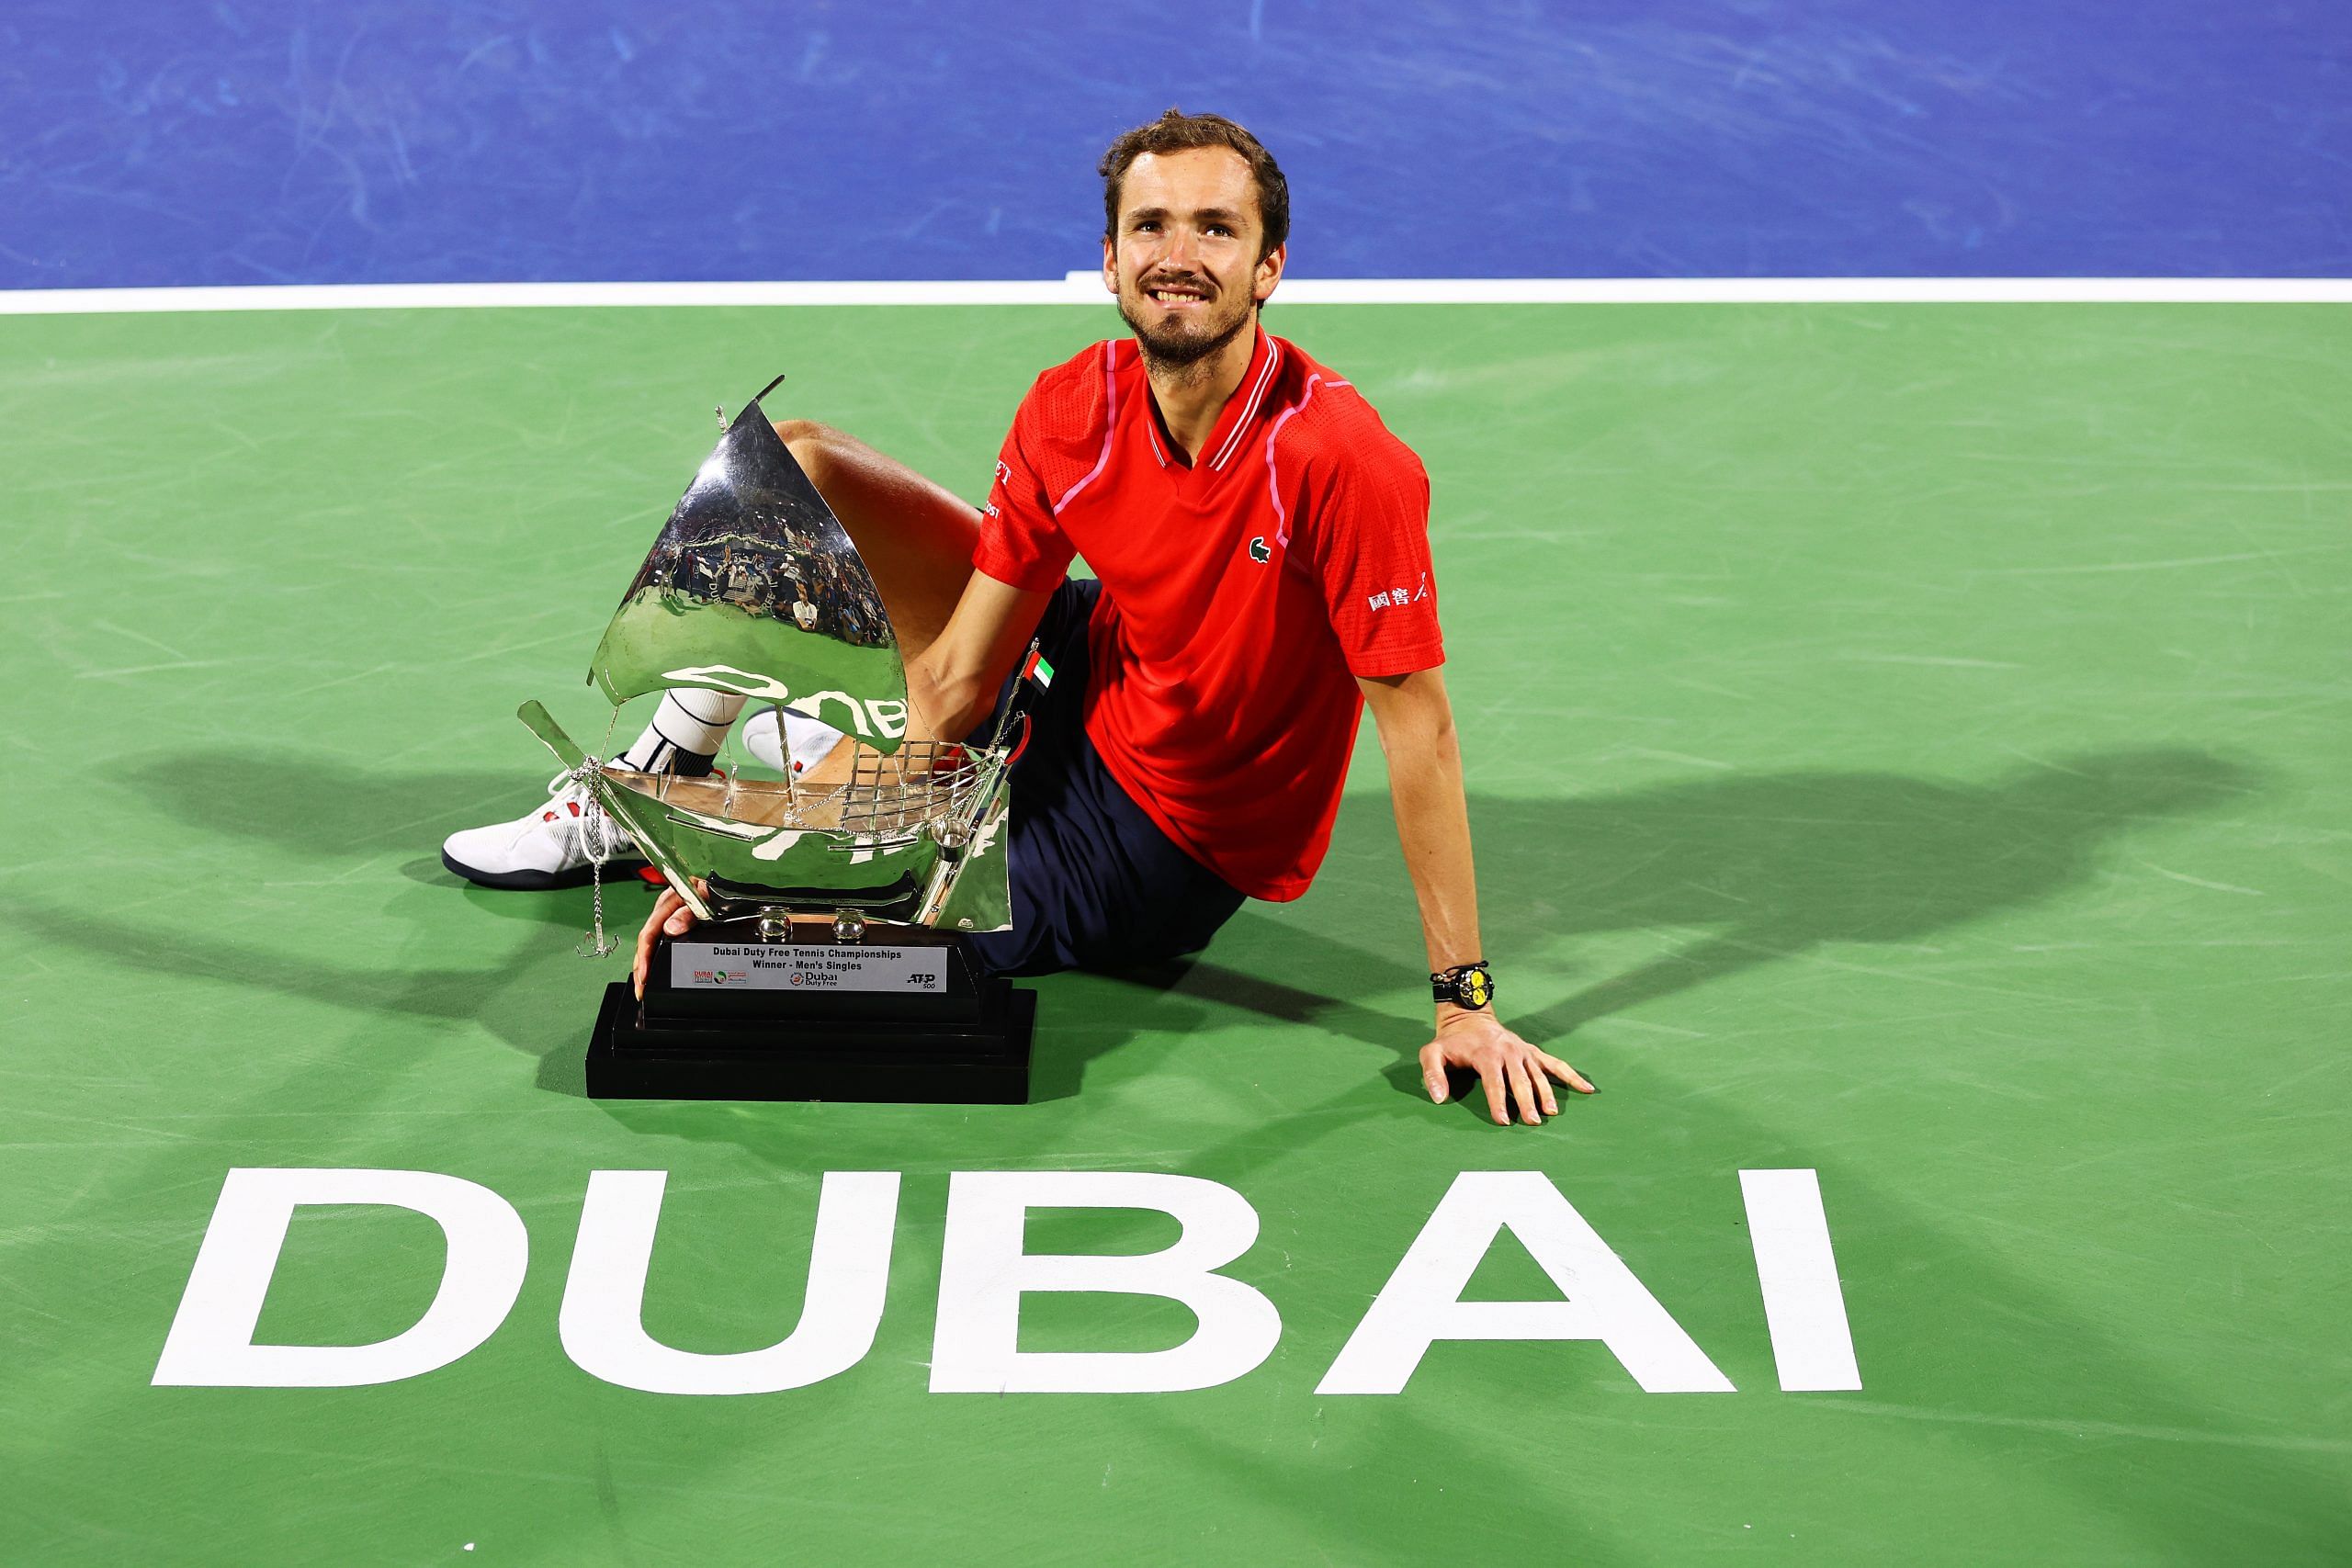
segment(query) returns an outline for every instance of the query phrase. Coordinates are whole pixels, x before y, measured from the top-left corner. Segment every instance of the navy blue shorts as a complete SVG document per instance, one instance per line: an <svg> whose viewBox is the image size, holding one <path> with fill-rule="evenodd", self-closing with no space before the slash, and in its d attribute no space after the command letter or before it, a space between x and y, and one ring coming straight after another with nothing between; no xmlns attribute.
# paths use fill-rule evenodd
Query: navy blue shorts
<svg viewBox="0 0 2352 1568"><path fill-rule="evenodd" d="M1201 949L1243 902L1245 897L1182 850L1137 807L1106 768L1084 729L1082 718L1090 667L1088 625L1101 592L1096 581L1070 579L1056 589L1038 627L1041 653L1052 671L1051 684L1042 691L1031 683L1021 698L1031 716L1031 739L1010 773L1009 857L1012 929L971 939L982 963L996 974L1035 975L1073 967L1114 968L1165 960ZM1023 683L1017 672L1000 694L999 711Z"/></svg>

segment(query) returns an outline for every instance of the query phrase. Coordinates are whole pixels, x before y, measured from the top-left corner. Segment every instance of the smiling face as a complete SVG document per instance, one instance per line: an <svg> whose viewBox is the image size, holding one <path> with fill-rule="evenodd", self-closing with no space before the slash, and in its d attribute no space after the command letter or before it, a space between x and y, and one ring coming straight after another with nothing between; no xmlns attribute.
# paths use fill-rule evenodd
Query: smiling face
<svg viewBox="0 0 2352 1568"><path fill-rule="evenodd" d="M1141 155L1126 169L1121 188L1116 230L1104 242L1103 278L1150 362L1170 368L1196 364L1227 345L1252 324L1256 307L1272 293L1282 273L1285 252L1280 247L1261 258L1263 230L1255 185L1247 161L1222 146Z"/></svg>

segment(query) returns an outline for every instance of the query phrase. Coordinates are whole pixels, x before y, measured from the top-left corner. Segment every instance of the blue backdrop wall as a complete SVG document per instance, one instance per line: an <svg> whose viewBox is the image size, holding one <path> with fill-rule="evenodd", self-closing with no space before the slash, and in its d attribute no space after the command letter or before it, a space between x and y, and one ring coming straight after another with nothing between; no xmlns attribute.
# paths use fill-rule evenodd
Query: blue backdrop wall
<svg viewBox="0 0 2352 1568"><path fill-rule="evenodd" d="M1092 264L1102 220L1092 163L1113 133L1171 103L1234 114L1271 143L1295 183L1299 276L2352 275L2352 9L2341 2L2069 4L2063 0L1605 0L1576 5L1344 5L1327 0L1201 0L1187 6L521 4L64 3L15 0L0 9L0 287L552 279L1045 278Z"/></svg>

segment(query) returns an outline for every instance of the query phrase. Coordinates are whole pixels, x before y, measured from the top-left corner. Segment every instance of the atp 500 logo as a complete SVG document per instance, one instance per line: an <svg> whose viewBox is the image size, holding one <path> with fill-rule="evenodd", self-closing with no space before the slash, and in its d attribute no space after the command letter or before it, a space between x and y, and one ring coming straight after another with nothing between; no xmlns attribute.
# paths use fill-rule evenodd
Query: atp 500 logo
<svg viewBox="0 0 2352 1568"><path fill-rule="evenodd" d="M1213 1387L1248 1375L1269 1357L1283 1330L1273 1299L1223 1271L1256 1244L1260 1217L1240 1192L1212 1180L1159 1172L985 1171L952 1175L940 1265L928 1387L934 1393L1155 1393ZM158 1386L346 1387L415 1378L465 1357L504 1324L525 1281L531 1242L517 1211L491 1189L449 1175L392 1169L238 1168L229 1171L152 1379ZM1541 1172L1471 1170L1455 1178L1316 1387L1318 1395L1401 1393L1433 1345L1445 1340L1600 1340L1646 1393L1732 1393L1735 1386L1575 1207ZM644 1296L667 1177L660 1169L591 1172L556 1328L566 1355L592 1376L635 1390L678 1395L771 1393L817 1383L855 1367L872 1348L886 1305L901 1181L896 1171L828 1172L819 1200L805 1303L789 1336L765 1348L722 1354L683 1350L655 1341L643 1326ZM432 1216L447 1238L443 1275L431 1305L406 1331L377 1343L342 1346L257 1343L254 1337L294 1210L304 1205L396 1206ZM1861 1385L1816 1176L1812 1169L1741 1170L1741 1198L1781 1390L1856 1390ZM1190 1339L1170 1349L1036 1352L1018 1348L1023 1299L1059 1292L1156 1296L1183 1303L1198 1320ZM1159 1211L1178 1222L1178 1240L1149 1254L1042 1255L1024 1250L1029 1212L1057 1208ZM1463 1300L1464 1289L1505 1229L1544 1269L1557 1294L1529 1301Z"/></svg>

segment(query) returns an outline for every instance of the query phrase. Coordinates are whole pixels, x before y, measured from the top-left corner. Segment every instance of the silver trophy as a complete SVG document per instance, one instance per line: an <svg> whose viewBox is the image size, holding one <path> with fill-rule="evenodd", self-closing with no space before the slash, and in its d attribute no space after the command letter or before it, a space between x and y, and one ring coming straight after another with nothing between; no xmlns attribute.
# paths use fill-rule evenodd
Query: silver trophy
<svg viewBox="0 0 2352 1568"><path fill-rule="evenodd" d="M737 415L679 502L624 595L594 654L588 678L614 705L672 687L700 688L767 702L839 728L857 742L848 776L828 782L744 778L740 768L705 778L640 773L587 754L535 700L518 713L701 920L685 938L662 938L640 1003L624 981L608 987L588 1056L589 1092L608 1097L1025 1100L1034 995L982 973L963 936L1011 924L1004 834L1008 769L1028 719L1008 700L984 739L909 741L906 672L884 603L855 546L762 410L773 381Z"/></svg>

